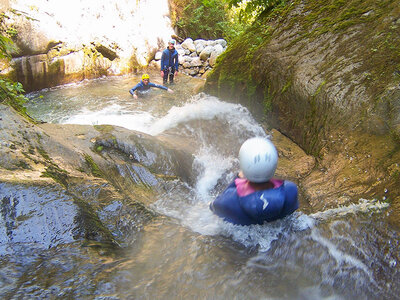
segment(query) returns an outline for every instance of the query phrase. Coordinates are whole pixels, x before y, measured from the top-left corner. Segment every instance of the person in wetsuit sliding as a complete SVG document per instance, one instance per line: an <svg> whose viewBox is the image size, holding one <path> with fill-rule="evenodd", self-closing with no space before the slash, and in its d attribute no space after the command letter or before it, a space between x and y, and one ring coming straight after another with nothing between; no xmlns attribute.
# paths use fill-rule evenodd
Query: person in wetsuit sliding
<svg viewBox="0 0 400 300"><path fill-rule="evenodd" d="M272 142L267 138L256 137L245 141L241 147L239 153L239 158L241 170L236 179L210 204L210 208L214 213L228 222L238 225L244 225L261 224L283 218L291 214L299 207L298 198L298 190L296 184L287 180L281 180L273 178L273 176L277 167L278 153Z"/></svg>

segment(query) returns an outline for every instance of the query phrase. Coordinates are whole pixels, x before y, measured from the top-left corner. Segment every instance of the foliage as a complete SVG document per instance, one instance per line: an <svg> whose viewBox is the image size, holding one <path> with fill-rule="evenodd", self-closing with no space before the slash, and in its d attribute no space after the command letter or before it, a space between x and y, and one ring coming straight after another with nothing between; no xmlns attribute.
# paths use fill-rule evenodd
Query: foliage
<svg viewBox="0 0 400 300"><path fill-rule="evenodd" d="M4 103L7 104L11 106L18 111L23 112L25 112L25 108L23 106L26 100L26 98L23 94L24 92L22 84L18 82L13 82L7 79L0 79L0 103Z"/></svg>
<svg viewBox="0 0 400 300"><path fill-rule="evenodd" d="M4 59L5 58L9 59L11 57L10 53L14 48L13 42L12 42L11 38L16 35L17 32L16 32L15 28L6 25L6 20L10 19L9 18L5 13L0 13L0 59Z"/></svg>
<svg viewBox="0 0 400 300"><path fill-rule="evenodd" d="M228 41L235 37L241 30L240 25L233 22L227 5L224 1L214 0L195 0L191 1L187 0L174 0L172 6L173 10L172 19L173 24L177 29L178 35L185 37L190 37L193 39L211 39L224 38L228 40Z"/></svg>
<svg viewBox="0 0 400 300"><path fill-rule="evenodd" d="M4 103L9 105L22 114L26 116L26 111L23 105L27 99L23 94L25 92L21 83L17 82L13 82L5 78L0 78L0 103ZM11 52L14 48L14 45L11 39L16 33L16 31L14 28L7 25L6 20L10 18L5 14L1 12L0 17L0 59L5 60L11 60Z"/></svg>
<svg viewBox="0 0 400 300"><path fill-rule="evenodd" d="M260 15L265 12L268 12L280 5L286 4L284 0L225 0L229 3L229 8L235 7L239 8L238 17L239 15L239 21L245 23L251 23Z"/></svg>

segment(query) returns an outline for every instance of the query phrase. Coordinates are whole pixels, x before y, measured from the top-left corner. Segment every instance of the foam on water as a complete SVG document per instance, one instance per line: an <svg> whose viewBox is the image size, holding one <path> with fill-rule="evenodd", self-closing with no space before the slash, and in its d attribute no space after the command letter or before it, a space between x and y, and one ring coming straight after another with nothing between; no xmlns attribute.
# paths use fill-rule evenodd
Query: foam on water
<svg viewBox="0 0 400 300"><path fill-rule="evenodd" d="M87 102L79 102L77 96L85 93L74 88L68 92L68 103L69 117L61 122L67 123L95 125L106 124L116 125L154 135L169 131L167 136L172 139L176 136L187 138L195 150L192 172L197 176L193 185L179 180L167 181L163 187L163 193L156 202L152 204L152 208L161 214L169 217L190 230L203 235L214 236L217 244L220 236L257 251L244 251L251 254L246 265L241 268L241 276L254 273L256 269L267 270L264 275L276 280L275 275L295 280L304 274L300 281L302 299L342 299L335 293L341 293L344 288L359 290L391 290L389 283L395 285L397 272L386 272L398 265L397 247L389 245L391 241L385 237L375 243L369 241L380 237L381 232L356 232L359 230L380 227L369 226L369 217L373 214L382 211L388 207L388 203L361 199L359 203L319 212L308 215L298 211L284 219L262 225L242 226L234 225L224 221L209 210L209 203L230 183L238 169L237 153L241 143L248 137L266 135L261 127L253 118L247 109L238 104L222 102L217 98L202 94L197 95L188 100L176 99L164 101L137 101L131 101L125 90L120 99L113 99L113 91L108 94L104 92L86 95ZM70 109L72 102L79 111L75 113ZM383 276L385 283L379 282ZM305 279L310 275L311 279Z"/></svg>
<svg viewBox="0 0 400 300"><path fill-rule="evenodd" d="M338 248L338 246L322 235L317 228L313 228L311 232L311 238L320 245L325 248L326 248L332 258L336 259L337 267L341 270L343 266L347 265L363 271L367 275L372 282L373 280L373 276L367 265L365 264L359 259L354 256L344 252Z"/></svg>
<svg viewBox="0 0 400 300"><path fill-rule="evenodd" d="M354 214L359 212L363 213L379 211L388 207L389 207L389 204L385 202L381 202L376 200L372 200L374 201L364 199L360 199L358 203L353 203L346 206L341 206L337 208L329 209L321 212L317 212L310 215L312 217L318 219L328 219L334 217L340 216L344 216L350 214Z"/></svg>
<svg viewBox="0 0 400 300"><path fill-rule="evenodd" d="M93 111L83 108L80 113L70 117L61 123L68 124L95 125L104 125L104 124L124 127L128 129L140 131L146 133L148 133L150 127L154 120L154 117L150 113L146 112L133 112L124 110L119 104L113 104L98 111Z"/></svg>
<svg viewBox="0 0 400 300"><path fill-rule="evenodd" d="M220 235L228 237L235 241L240 243L247 247L258 247L262 253L269 250L273 241L278 240L282 235L293 234L300 231L311 230L310 237L321 246L327 249L331 256L335 258L338 264L346 263L351 265L364 272L368 277L372 276L367 266L360 260L355 257L340 250L326 238L314 230L319 222L325 221L332 222L331 231L335 225L335 219L340 218L348 214L362 213L379 211L387 207L388 203L374 202L361 199L359 203L315 213L310 215L306 215L301 212L297 212L281 220L262 225L240 226L225 222L220 218L213 214L209 208L209 202L215 198L219 191L215 190L216 183L220 180L222 175L230 174L232 178L234 173L231 169L236 159L232 157L225 158L220 156L210 147L204 147L196 157L194 167L203 171L199 173L195 186L191 191L191 195L192 202L182 210L171 212L174 210L163 208L164 213L180 220L183 225L198 233L205 235ZM170 201L164 198L163 204L168 206L172 199L176 200L172 194L166 198L172 197ZM356 248L354 243L350 239L349 244Z"/></svg>
<svg viewBox="0 0 400 300"><path fill-rule="evenodd" d="M235 128L239 130L246 128L253 131L253 134L259 135L263 135L264 133L262 129L253 119L247 109L239 104L234 104L221 101L217 98L202 93L192 97L191 101L187 102L183 107L172 107L166 115L152 124L149 134L156 135L164 131L177 126L180 124L189 122L195 120L211 120L214 118L225 119L231 126L231 128Z"/></svg>
<svg viewBox="0 0 400 300"><path fill-rule="evenodd" d="M264 252L269 250L273 241L278 240L280 236L298 231L309 229L314 223L312 218L299 212L293 214L281 220L262 225L253 225L247 226L235 225L224 221L213 213L209 208L209 203L199 202L189 207L183 214L175 214L175 218L178 218L184 226L203 235L221 235L229 238L247 247L258 247L259 251Z"/></svg>
<svg viewBox="0 0 400 300"><path fill-rule="evenodd" d="M149 112L139 110L135 111L124 109L124 107L118 104L112 104L100 110L91 110L84 108L78 113L61 122L61 123L90 125L94 124L98 125L107 124L119 126L153 135L157 135L167 130L195 120L212 120L215 118L226 121L229 124L230 130L238 132L246 131L254 135L261 136L265 134L261 126L256 123L247 109L239 104L234 104L221 101L217 98L202 93L192 97L190 101L186 102L183 106L173 106L163 117L155 117Z"/></svg>

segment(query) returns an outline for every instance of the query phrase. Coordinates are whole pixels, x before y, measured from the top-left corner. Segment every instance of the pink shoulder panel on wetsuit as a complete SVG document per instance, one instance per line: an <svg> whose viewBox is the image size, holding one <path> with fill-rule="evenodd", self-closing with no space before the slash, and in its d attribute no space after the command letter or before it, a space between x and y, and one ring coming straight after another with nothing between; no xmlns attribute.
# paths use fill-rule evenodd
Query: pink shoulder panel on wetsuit
<svg viewBox="0 0 400 300"><path fill-rule="evenodd" d="M235 183L238 195L241 197L243 197L255 192L256 191L249 183L248 185L248 180L243 178L236 178L235 181ZM275 186L272 188L278 188L282 185L284 181L282 180L275 179L271 179L270 182Z"/></svg>

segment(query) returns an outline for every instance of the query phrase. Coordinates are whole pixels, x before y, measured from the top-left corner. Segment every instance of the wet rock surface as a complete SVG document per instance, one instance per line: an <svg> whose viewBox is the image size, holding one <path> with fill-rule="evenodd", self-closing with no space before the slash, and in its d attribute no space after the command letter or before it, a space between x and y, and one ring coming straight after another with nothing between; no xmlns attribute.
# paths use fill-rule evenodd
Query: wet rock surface
<svg viewBox="0 0 400 300"><path fill-rule="evenodd" d="M148 208L149 203L154 202L157 188L163 180L180 176L188 180L190 168L183 168L184 160L190 166L192 157L161 143L149 136L133 132L122 128L69 125L46 124L34 125L18 115L10 108L1 105L1 131L0 200L1 248L3 254L11 253L18 248L32 248L46 249L77 241L106 244L115 247L127 245L133 241L135 233L145 224L157 215ZM174 161L181 161L180 165Z"/></svg>

